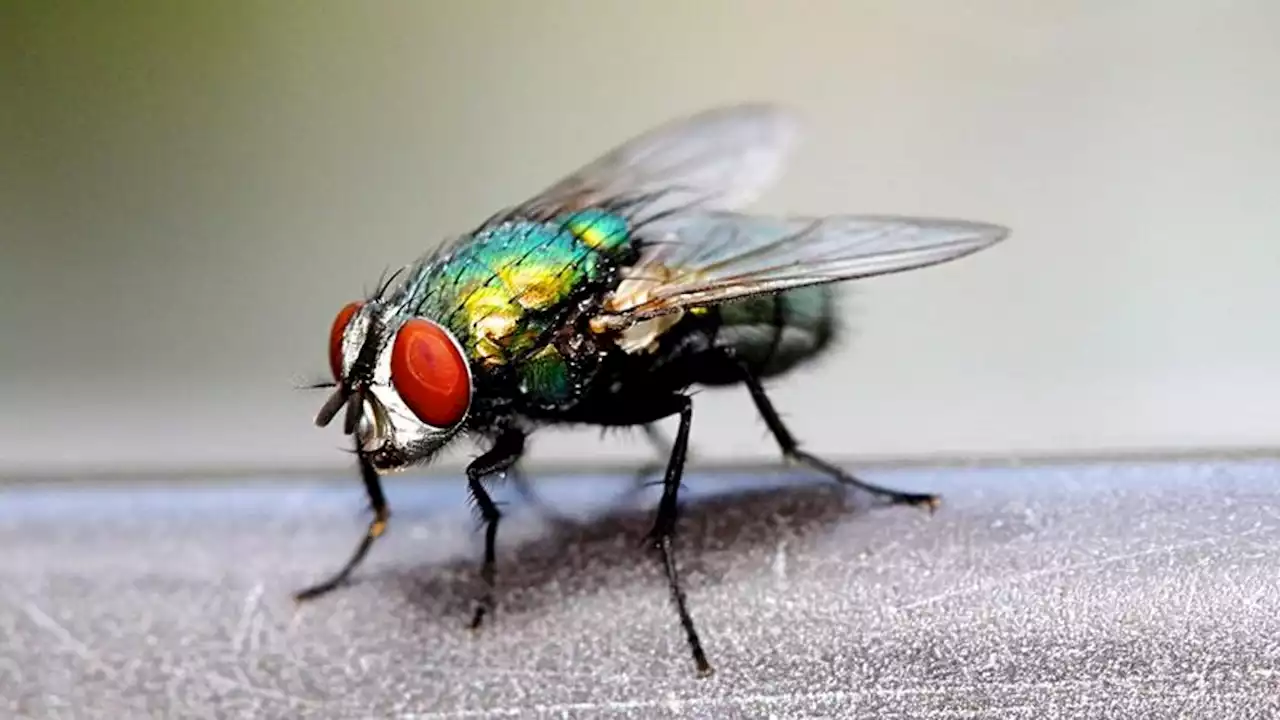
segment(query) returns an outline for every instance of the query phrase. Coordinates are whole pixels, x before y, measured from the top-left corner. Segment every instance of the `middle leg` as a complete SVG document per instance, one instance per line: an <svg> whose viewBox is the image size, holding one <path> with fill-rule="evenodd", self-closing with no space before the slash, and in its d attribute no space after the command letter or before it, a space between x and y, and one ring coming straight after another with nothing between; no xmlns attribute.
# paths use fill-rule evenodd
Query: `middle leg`
<svg viewBox="0 0 1280 720"><path fill-rule="evenodd" d="M667 577L672 600L675 606L699 675L703 677L710 675L714 671L707 659L691 616L687 608L685 596L679 578L672 541L678 514L678 493L684 468L692 418L692 400L686 396L679 396L680 425L669 458L663 481L663 491L653 527L648 537L660 554Z"/></svg>

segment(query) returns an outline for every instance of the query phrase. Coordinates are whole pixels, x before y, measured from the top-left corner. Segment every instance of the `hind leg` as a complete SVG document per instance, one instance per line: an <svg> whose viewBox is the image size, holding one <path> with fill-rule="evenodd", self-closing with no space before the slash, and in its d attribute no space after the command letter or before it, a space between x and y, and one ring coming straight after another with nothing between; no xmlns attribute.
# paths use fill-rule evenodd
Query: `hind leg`
<svg viewBox="0 0 1280 720"><path fill-rule="evenodd" d="M940 498L933 494L909 493L886 488L863 481L832 464L800 449L798 443L782 421L764 390L760 382L751 371L741 365L744 380L759 413L777 442L784 456L825 474L840 483L862 489L895 504L903 504L924 507L932 511L940 505Z"/></svg>

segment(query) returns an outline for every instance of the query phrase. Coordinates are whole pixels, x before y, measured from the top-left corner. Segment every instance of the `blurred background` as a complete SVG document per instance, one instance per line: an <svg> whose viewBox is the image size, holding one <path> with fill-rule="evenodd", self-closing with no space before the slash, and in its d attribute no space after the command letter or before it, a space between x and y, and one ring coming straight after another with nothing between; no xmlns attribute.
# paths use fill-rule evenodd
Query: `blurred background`
<svg viewBox="0 0 1280 720"><path fill-rule="evenodd" d="M767 99L795 107L808 127L787 174L757 209L810 213L863 212L957 216L1005 224L1014 231L1006 243L954 264L849 286L844 345L826 361L774 386L775 401L809 449L840 458L963 458L1267 449L1280 441L1280 249L1275 199L1280 188L1280 3L1256 1L1133 0L1103 3L919 0L884 2L656 1L188 2L5 0L0 15L0 475L346 469L341 433L311 425L325 393L294 388L325 377L328 326L340 305L365 293L380 275L537 190L618 142L669 118L723 103ZM692 443L703 461L777 458L743 391L714 391L698 396ZM650 457L642 438L575 431L536 435L533 462L581 466ZM474 453L465 446L441 461L456 468Z"/></svg>

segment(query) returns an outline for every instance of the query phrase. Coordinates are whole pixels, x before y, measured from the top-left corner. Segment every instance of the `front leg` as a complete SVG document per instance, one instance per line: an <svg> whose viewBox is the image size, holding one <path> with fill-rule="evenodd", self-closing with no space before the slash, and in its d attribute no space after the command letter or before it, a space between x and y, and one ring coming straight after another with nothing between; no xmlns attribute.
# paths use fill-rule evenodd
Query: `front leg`
<svg viewBox="0 0 1280 720"><path fill-rule="evenodd" d="M470 493L485 525L485 547L481 573L485 588L470 625L471 629L478 629L482 623L485 615L491 612L494 606L495 567L496 553L496 533L501 514L482 483L487 477L505 472L518 462L524 451L526 435L523 431L513 427L503 429L496 439L493 446L470 464L466 471Z"/></svg>
<svg viewBox="0 0 1280 720"><path fill-rule="evenodd" d="M390 510L382 489L379 476L368 456L362 449L357 439L355 451L358 459L360 473L373 514L369 527L348 562L338 571L325 580L305 589L295 593L295 600L301 602L319 597L330 592L346 582L354 571L363 561L376 540L384 534L390 517Z"/></svg>

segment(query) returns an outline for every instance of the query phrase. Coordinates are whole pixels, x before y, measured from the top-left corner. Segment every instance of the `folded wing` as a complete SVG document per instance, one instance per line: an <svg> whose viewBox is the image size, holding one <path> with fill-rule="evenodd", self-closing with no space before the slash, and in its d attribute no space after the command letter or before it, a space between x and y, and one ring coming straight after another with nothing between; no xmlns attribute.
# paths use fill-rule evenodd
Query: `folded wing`
<svg viewBox="0 0 1280 720"><path fill-rule="evenodd" d="M986 248L1006 237L1009 231L1001 226L961 220L863 215L804 218L771 218L724 212L705 212L681 216L679 222L665 222L646 240L641 257L604 304L601 320L608 324L624 324L755 295L915 269L950 261Z"/></svg>

